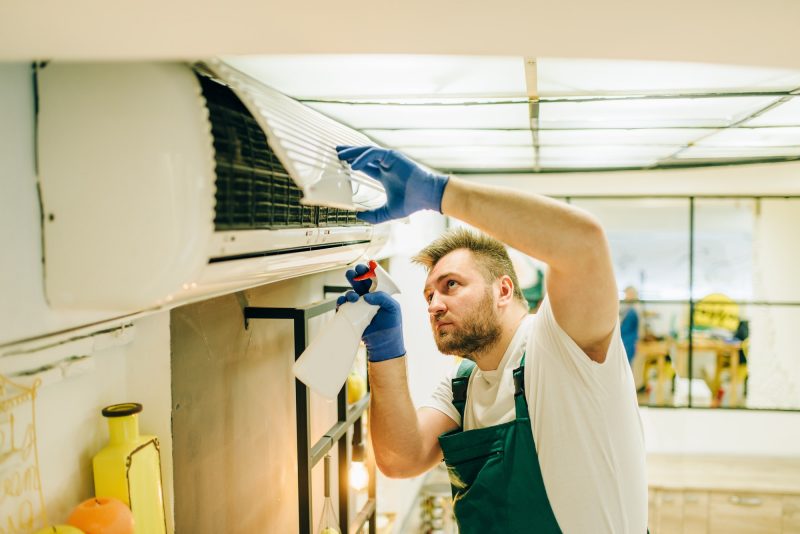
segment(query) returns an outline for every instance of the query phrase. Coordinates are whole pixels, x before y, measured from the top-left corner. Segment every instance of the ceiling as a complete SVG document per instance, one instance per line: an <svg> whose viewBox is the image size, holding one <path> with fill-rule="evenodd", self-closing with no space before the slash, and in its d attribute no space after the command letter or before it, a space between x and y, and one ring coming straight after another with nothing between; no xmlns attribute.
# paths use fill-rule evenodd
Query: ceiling
<svg viewBox="0 0 800 534"><path fill-rule="evenodd" d="M351 55L275 55L225 58L228 63L329 116L359 130L382 145L399 149L433 168L462 174L531 173L673 168L800 160L800 70L673 62L543 58L532 59L510 56Z"/></svg>

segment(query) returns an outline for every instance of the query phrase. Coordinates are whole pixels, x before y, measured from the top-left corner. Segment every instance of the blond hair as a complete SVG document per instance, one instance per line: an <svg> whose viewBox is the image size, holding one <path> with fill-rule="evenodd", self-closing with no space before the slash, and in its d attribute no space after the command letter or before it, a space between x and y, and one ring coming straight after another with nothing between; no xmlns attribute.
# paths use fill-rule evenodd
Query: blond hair
<svg viewBox="0 0 800 534"><path fill-rule="evenodd" d="M471 252L482 271L487 283L492 283L505 275L509 276L513 284L513 291L514 297L528 308L528 303L523 294L513 264L503 243L485 234L464 228L459 228L447 232L432 242L413 257L411 261L424 266L429 273L443 257L456 250L465 249Z"/></svg>

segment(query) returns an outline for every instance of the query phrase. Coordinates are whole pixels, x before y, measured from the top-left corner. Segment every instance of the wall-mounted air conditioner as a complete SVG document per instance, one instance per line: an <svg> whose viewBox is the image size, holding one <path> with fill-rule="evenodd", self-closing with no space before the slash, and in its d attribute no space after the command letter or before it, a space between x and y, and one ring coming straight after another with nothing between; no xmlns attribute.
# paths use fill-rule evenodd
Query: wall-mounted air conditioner
<svg viewBox="0 0 800 534"><path fill-rule="evenodd" d="M377 253L388 238L387 226L370 226L355 219L355 211L382 205L386 194L377 182L342 165L336 157L335 145L372 143L365 136L330 119L217 61L197 66L180 63L135 63L113 64L50 63L37 69L37 156L42 204L46 296L54 308L129 311L185 301L347 264Z"/></svg>

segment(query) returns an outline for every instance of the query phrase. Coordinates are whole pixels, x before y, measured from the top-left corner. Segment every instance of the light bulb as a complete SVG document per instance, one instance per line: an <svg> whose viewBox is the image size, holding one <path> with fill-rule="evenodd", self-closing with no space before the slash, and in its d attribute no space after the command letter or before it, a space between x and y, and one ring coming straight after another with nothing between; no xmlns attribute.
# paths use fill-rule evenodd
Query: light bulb
<svg viewBox="0 0 800 534"><path fill-rule="evenodd" d="M351 487L357 491L361 491L367 487L369 480L369 474L363 462L354 462L351 463L349 473L349 480Z"/></svg>

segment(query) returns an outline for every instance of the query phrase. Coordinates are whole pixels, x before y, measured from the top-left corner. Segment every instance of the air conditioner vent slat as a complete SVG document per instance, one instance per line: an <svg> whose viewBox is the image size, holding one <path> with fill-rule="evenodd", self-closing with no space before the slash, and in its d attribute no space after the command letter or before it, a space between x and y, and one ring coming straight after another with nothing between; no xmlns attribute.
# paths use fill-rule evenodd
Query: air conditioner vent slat
<svg viewBox="0 0 800 534"><path fill-rule="evenodd" d="M217 231L256 229L271 229L328 226L346 226L363 224L356 219L354 211L332 208L319 208L301 204L302 192L296 185L269 145L262 129L247 109L230 89L203 76L198 76L208 108L214 141L217 181L215 226Z"/></svg>
<svg viewBox="0 0 800 534"><path fill-rule="evenodd" d="M224 81L248 109L267 135L269 144L296 184L303 190L305 203L315 205L348 209L375 209L386 203L385 189L378 181L359 171L354 171L339 161L335 149L336 145L360 145L375 144L368 137L269 87L225 62L214 59L206 67L216 76Z"/></svg>

